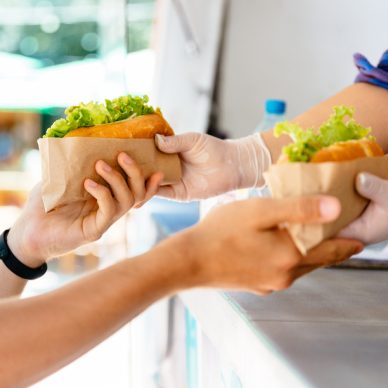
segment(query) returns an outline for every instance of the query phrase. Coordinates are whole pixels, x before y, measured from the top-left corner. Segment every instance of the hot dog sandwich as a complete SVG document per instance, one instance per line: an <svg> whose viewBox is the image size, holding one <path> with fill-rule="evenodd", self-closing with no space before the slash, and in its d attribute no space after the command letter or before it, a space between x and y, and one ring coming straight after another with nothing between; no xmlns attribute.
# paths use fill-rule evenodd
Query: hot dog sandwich
<svg viewBox="0 0 388 388"><path fill-rule="evenodd" d="M66 117L55 121L52 126L48 129L44 137L91 137L114 138L154 138L155 134L161 134L167 136L175 134L172 129L163 117L159 108L155 109L149 105L147 96L140 97L127 95L111 100L105 100L105 104L91 102L70 107L65 110Z"/></svg>
<svg viewBox="0 0 388 388"><path fill-rule="evenodd" d="M284 122L277 124L274 130L275 136L279 136L282 134L288 134L294 142L284 147L283 151L278 163L297 162L307 162L314 163L347 161L365 157L370 157L383 156L384 152L373 136L370 135L371 129L363 127L353 119L354 109L344 106L338 106L333 108L333 113L325 123L316 131L310 128L305 130L301 128L298 124L288 122Z"/></svg>

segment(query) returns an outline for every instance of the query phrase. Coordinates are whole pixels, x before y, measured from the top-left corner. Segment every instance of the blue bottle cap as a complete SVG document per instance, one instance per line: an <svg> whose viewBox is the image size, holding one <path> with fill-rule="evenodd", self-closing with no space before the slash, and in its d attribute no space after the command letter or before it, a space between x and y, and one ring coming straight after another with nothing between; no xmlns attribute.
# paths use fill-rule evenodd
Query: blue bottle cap
<svg viewBox="0 0 388 388"><path fill-rule="evenodd" d="M274 114L284 114L286 110L286 102L282 100L270 99L265 101L265 109L267 113Z"/></svg>

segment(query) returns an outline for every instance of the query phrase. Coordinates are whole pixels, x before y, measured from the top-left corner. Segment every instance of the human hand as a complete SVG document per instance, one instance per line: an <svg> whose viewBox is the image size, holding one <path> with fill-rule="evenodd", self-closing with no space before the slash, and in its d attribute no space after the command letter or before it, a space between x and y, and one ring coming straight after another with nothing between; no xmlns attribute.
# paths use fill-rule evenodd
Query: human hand
<svg viewBox="0 0 388 388"><path fill-rule="evenodd" d="M234 189L260 186L264 184L263 173L271 163L270 153L259 135L252 135L242 139L226 141L208 135L196 133L189 133L181 135L164 137L156 134L156 144L161 151L168 153L179 153L181 159L183 176L177 184L160 187L157 195L168 198L185 201L208 198Z"/></svg>
<svg viewBox="0 0 388 388"><path fill-rule="evenodd" d="M183 260L189 267L186 278L191 278L191 285L253 291L262 295L289 287L297 278L321 266L333 265L346 259L362 250L362 244L356 240L336 239L327 240L311 250L304 256L298 251L286 230L280 226L290 222L307 223L325 223L336 219L340 212L340 203L335 197L313 196L280 200L270 199L253 199L235 202L216 208L198 225L176 236L170 241L166 240L163 244L170 244L171 258L178 251L183 250ZM179 244L180 238L185 243Z"/></svg>
<svg viewBox="0 0 388 388"><path fill-rule="evenodd" d="M352 238L360 240L365 244L370 244L380 242L388 239L388 180L384 180L368 173L361 173L357 176L356 183L356 187L359 194L366 198L371 200L368 206L361 216L346 227L339 233L339 236L345 238Z"/></svg>
<svg viewBox="0 0 388 388"><path fill-rule="evenodd" d="M25 264L32 267L37 267L50 258L61 255L86 243L97 240L113 223L133 207L139 207L155 195L163 178L162 173L156 173L146 182L139 167L124 153L120 153L118 157L118 163L128 176L127 180L117 171L101 160L96 163L96 171L107 183L109 187L99 184L90 179L86 179L84 183L85 190L91 195L90 199L69 204L58 208L48 213L44 211L41 193L41 186L39 183L32 191L28 201L20 216L8 234L8 244L15 256Z"/></svg>

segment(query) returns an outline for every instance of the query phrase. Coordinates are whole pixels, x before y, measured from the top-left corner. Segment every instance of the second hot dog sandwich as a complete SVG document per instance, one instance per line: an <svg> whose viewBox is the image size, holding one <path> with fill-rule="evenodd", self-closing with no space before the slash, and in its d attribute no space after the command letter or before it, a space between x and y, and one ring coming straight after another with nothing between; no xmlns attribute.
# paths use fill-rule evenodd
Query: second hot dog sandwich
<svg viewBox="0 0 388 388"><path fill-rule="evenodd" d="M278 123L274 130L275 135L288 134L294 142L284 147L283 151L278 163L293 162L309 162L314 163L347 161L365 157L369 157L384 156L383 150L370 133L370 128L366 128L357 123L353 118L354 113L353 109L345 106L338 106L333 108L333 113L325 123L316 131L312 129L302 129L298 124L287 122Z"/></svg>

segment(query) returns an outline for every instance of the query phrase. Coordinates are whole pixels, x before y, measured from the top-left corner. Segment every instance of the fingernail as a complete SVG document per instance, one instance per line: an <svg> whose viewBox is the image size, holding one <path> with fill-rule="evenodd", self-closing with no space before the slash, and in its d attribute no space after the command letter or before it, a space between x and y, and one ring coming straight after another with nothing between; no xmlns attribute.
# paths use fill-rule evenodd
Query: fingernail
<svg viewBox="0 0 388 388"><path fill-rule="evenodd" d="M340 210L340 206L339 201L334 199L335 198L325 198L320 200L320 213L323 218L334 218L339 214Z"/></svg>
<svg viewBox="0 0 388 388"><path fill-rule="evenodd" d="M90 187L91 188L95 188L99 185L96 182L91 179L87 179L86 181L86 185Z"/></svg>
<svg viewBox="0 0 388 388"><path fill-rule="evenodd" d="M111 172L112 170L112 169L108 164L103 161L100 161L100 163L102 167L102 169L106 172Z"/></svg>
<svg viewBox="0 0 388 388"><path fill-rule="evenodd" d="M357 183L359 187L361 187L367 191L370 186L371 181L369 178L368 174L364 173L360 173L357 178Z"/></svg>
<svg viewBox="0 0 388 388"><path fill-rule="evenodd" d="M134 163L133 159L130 158L126 153L122 153L121 157L123 162L128 165L130 165Z"/></svg>

